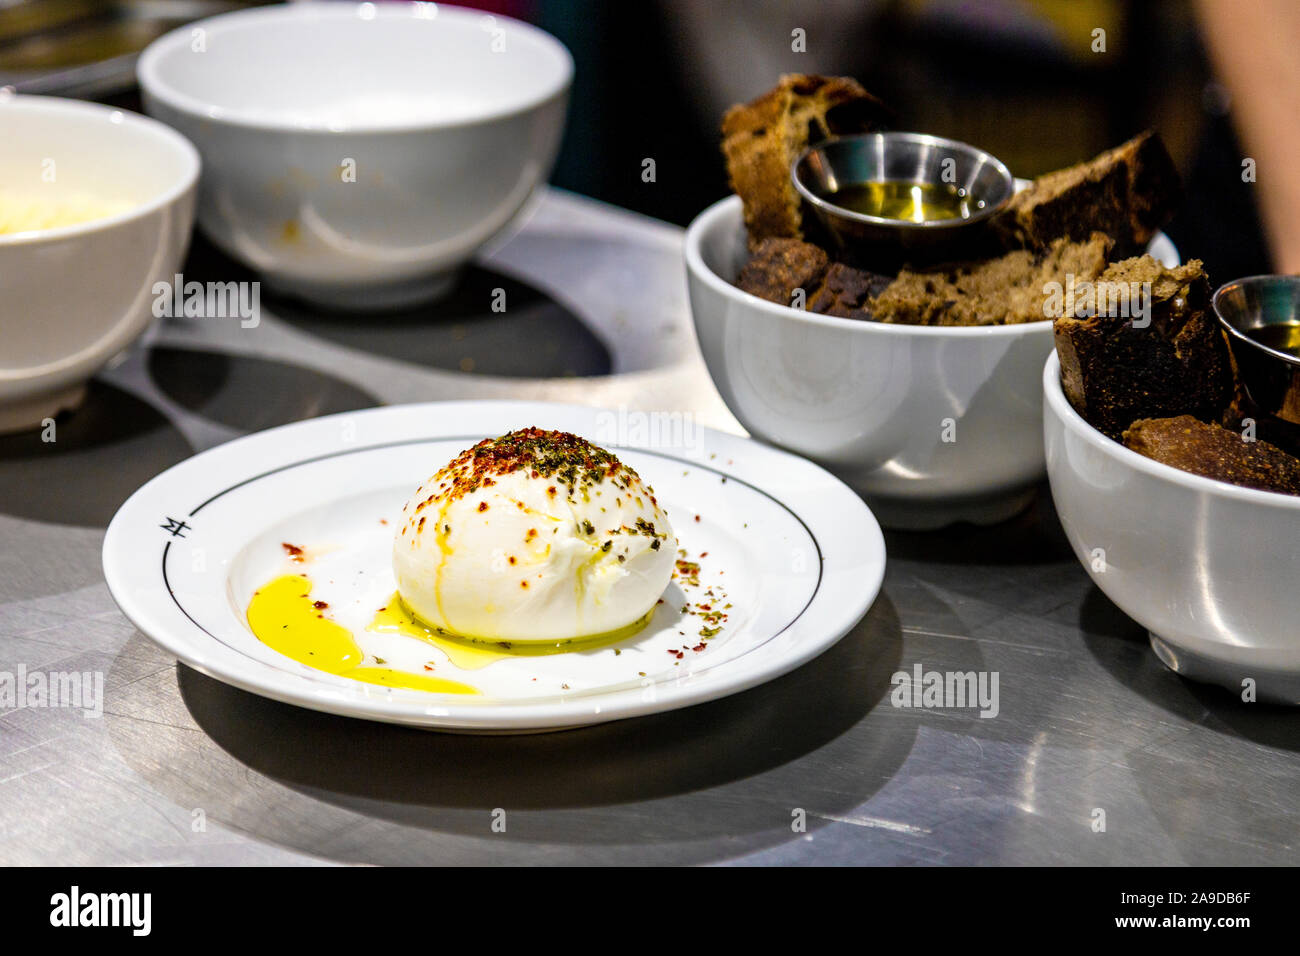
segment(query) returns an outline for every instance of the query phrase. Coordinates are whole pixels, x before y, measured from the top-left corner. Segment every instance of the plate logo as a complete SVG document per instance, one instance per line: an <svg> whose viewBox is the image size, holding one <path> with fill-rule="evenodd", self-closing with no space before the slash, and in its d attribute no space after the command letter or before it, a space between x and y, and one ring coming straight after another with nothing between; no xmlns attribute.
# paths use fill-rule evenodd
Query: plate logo
<svg viewBox="0 0 1300 956"><path fill-rule="evenodd" d="M192 527L182 520L180 520L165 516L165 523L158 526L164 530L170 532L172 537L185 537L184 530L192 530Z"/></svg>

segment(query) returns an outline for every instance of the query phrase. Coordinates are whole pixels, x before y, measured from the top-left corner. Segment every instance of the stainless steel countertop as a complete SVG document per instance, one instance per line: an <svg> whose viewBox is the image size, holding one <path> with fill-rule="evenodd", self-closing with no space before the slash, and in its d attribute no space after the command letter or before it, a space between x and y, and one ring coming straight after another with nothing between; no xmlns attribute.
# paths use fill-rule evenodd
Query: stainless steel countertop
<svg viewBox="0 0 1300 956"><path fill-rule="evenodd" d="M0 709L0 864L634 863L1266 864L1300 859L1300 711L1242 704L1224 691L1188 683L1160 666L1140 629L1097 591L1069 551L1044 486L1032 511L998 528L887 535L889 562L883 592L865 619L837 647L787 677L725 700L663 715L562 733L517 737L461 737L338 718L264 700L179 666L132 627L114 606L99 570L103 529L119 503L146 479L193 452L253 429L367 405L447 398L528 398L693 411L702 424L739 431L708 379L690 327L678 229L555 190L541 195L523 227L483 256L456 300L428 314L353 321L266 301L258 328L218 319L165 320L93 384L84 407L60 423L52 445L32 435L0 437L0 671L103 671L107 688L101 718L61 708ZM890 705L891 675L919 663L926 670L998 671L1001 713L982 720L975 711L898 709ZM239 278L236 267L199 244L186 266L186 278ZM490 289L507 287L508 313L489 312ZM494 808L506 810L506 832L493 831ZM532 367L559 377L510 378ZM1096 809L1105 811L1105 832L1093 830ZM802 809L807 832L791 828Z"/></svg>

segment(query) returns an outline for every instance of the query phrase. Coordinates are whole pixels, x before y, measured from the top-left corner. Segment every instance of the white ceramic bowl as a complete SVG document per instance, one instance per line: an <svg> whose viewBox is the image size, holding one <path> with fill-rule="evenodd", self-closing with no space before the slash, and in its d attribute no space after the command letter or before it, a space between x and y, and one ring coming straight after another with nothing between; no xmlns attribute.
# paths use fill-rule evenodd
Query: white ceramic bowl
<svg viewBox="0 0 1300 956"><path fill-rule="evenodd" d="M748 256L740 198L732 196L707 208L690 224L684 241L689 293L696 331L710 374L729 409L752 435L815 460L863 495L883 526L926 531L962 520L988 525L1012 516L1032 501L1034 486L1043 478L1041 368L1053 345L1052 321L972 328L911 326L847 319L794 309L749 295L732 284ZM1169 264L1177 262L1177 252L1162 234L1149 251Z"/></svg>
<svg viewBox="0 0 1300 956"><path fill-rule="evenodd" d="M201 228L220 248L258 270L272 287L319 303L342 307L393 307L431 298L449 289L459 266L509 223L552 166L560 142L573 64L564 45L538 29L514 20L431 3L297 3L224 14L175 30L152 43L139 59L138 74L147 111L191 137L205 158L198 217Z"/></svg>
<svg viewBox="0 0 1300 956"><path fill-rule="evenodd" d="M1181 471L1139 455L1098 432L1072 408L1061 389L1059 360L1053 351L1043 372L1046 464L1056 509L1073 549L1096 585L1127 615L1149 630L1151 645L1165 665L1189 678L1220 684L1239 696L1250 679L1260 700L1300 704L1300 562L1300 497L1243 488Z"/></svg>
<svg viewBox="0 0 1300 956"><path fill-rule="evenodd" d="M709 371L727 406L752 435L817 461L863 495L883 526L933 529L960 520L990 523L1012 515L1029 501L1043 470L1039 370L1053 342L1051 322L971 329L904 326L845 319L798 310L749 295L732 284L748 256L740 198L732 196L707 208L688 227L685 248L689 293L696 331ZM948 419L955 423L954 441L944 441Z"/></svg>
<svg viewBox="0 0 1300 956"><path fill-rule="evenodd" d="M29 428L80 401L86 380L143 332L153 318L154 283L172 280L185 254L192 225L200 161L192 145L168 127L137 114L90 103L53 97L9 95L0 100L0 188L24 200L46 197L58 203L79 195L131 203L124 212L78 224L0 235L0 432Z"/></svg>

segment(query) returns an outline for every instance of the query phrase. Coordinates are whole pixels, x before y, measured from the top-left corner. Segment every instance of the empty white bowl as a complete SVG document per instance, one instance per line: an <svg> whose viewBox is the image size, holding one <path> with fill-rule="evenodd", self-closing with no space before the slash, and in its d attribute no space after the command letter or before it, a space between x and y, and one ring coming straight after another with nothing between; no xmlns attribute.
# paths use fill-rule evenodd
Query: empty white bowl
<svg viewBox="0 0 1300 956"><path fill-rule="evenodd" d="M1244 488L1188 473L1137 454L1098 432L1072 408L1061 389L1059 360L1053 351L1043 371L1045 447L1048 473L1055 505L1072 548L1096 585L1126 614L1148 630L1152 647L1166 666L1190 678L1218 684L1241 696L1251 680L1257 699L1300 704L1300 560L1300 497Z"/></svg>
<svg viewBox="0 0 1300 956"><path fill-rule="evenodd" d="M228 13L175 30L152 43L139 59L138 74L147 111L191 137L205 158L198 216L200 226L217 245L261 273L271 287L326 305L342 307L393 307L431 298L449 289L459 266L509 223L550 170L560 142L573 64L563 44L536 28L511 19L430 3L298 3Z"/></svg>
<svg viewBox="0 0 1300 956"><path fill-rule="evenodd" d="M80 401L86 380L142 333L154 317L155 283L171 282L184 256L192 226L200 160L192 145L168 127L137 114L90 103L53 97L0 94L0 189L24 201L66 203L78 196L127 204L123 211L81 223L0 235L0 432L30 428Z"/></svg>

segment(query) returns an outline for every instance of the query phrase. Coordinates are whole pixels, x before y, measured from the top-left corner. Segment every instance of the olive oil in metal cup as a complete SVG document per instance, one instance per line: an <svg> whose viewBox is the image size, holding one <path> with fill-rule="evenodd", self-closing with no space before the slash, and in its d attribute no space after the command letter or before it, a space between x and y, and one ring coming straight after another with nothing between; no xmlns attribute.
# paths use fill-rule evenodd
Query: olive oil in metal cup
<svg viewBox="0 0 1300 956"><path fill-rule="evenodd" d="M973 239L985 223L1015 193L1015 180L1004 164L986 152L961 142L919 133L891 132L856 135L827 140L803 152L790 170L795 189L810 204L825 227L843 245L875 246L882 255L899 254L924 258L939 255Z"/></svg>
<svg viewBox="0 0 1300 956"><path fill-rule="evenodd" d="M1212 307L1225 331L1243 383L1252 402L1262 411L1295 425L1300 425L1300 276L1263 275L1237 279L1222 286L1213 294Z"/></svg>

